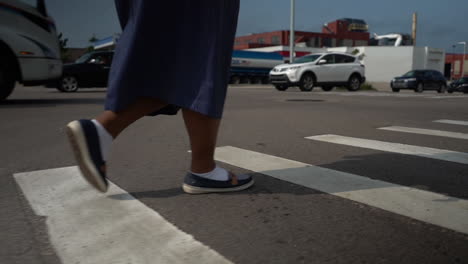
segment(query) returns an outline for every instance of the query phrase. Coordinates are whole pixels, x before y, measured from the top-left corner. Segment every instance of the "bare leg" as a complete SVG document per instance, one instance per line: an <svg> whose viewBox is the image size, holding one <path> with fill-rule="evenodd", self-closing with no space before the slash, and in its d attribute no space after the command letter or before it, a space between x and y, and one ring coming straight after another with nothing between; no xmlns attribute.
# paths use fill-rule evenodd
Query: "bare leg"
<svg viewBox="0 0 468 264"><path fill-rule="evenodd" d="M124 129L137 120L146 115L156 111L162 108L168 104L163 102L158 99L150 98L140 98L124 110L118 112L118 113L110 111L105 111L99 115L96 119L112 136L115 139Z"/></svg>
<svg viewBox="0 0 468 264"><path fill-rule="evenodd" d="M217 138L217 136L221 119L212 118L193 111L184 109L183 111L183 116L190 141L192 154L191 171L197 173L205 173L211 171L215 168L214 154Z"/></svg>

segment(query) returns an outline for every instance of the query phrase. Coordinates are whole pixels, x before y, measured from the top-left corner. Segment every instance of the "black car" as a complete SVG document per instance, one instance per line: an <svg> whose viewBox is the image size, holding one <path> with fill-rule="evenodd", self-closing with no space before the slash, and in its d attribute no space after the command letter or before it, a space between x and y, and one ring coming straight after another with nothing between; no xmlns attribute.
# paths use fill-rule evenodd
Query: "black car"
<svg viewBox="0 0 468 264"><path fill-rule="evenodd" d="M98 52L93 52L85 54L73 63L64 65L62 77L54 85L59 91L66 92L76 92L79 88L90 87L106 87L107 85L110 68L114 52L112 51L100 51Z"/></svg>
<svg viewBox="0 0 468 264"><path fill-rule="evenodd" d="M402 89L411 89L419 93L423 92L425 90L435 90L440 93L444 93L447 89L447 83L446 79L443 74L437 71L433 70L414 70L408 72L402 76L394 78L391 82L391 87L394 92L398 92Z"/></svg>
<svg viewBox="0 0 468 264"><path fill-rule="evenodd" d="M464 78L459 79L451 83L449 87L448 86L448 91L449 93L458 92L468 93L468 77L464 77Z"/></svg>

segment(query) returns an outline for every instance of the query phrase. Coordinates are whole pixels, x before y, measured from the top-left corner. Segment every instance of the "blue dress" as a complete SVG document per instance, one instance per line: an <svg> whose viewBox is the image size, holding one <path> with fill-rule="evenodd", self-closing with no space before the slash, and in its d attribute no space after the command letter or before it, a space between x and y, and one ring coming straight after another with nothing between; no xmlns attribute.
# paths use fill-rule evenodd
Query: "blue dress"
<svg viewBox="0 0 468 264"><path fill-rule="evenodd" d="M140 97L148 97L160 99L170 105L152 114L175 114L180 108L189 109L214 118L221 118L225 100L230 66L239 10L239 0L179 0L175 1L147 0L115 0L118 15L122 29L122 34L116 48L109 77L108 89L105 108L112 111L117 112L123 109Z"/></svg>

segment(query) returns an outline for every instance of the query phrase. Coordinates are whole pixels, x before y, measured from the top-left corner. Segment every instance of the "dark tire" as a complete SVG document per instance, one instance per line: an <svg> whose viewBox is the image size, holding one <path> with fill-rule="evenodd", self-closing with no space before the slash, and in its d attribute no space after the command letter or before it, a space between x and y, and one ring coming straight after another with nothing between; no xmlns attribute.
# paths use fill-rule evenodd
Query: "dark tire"
<svg viewBox="0 0 468 264"><path fill-rule="evenodd" d="M288 88L288 86L284 85L275 85L275 88L279 91L286 91Z"/></svg>
<svg viewBox="0 0 468 264"><path fill-rule="evenodd" d="M396 88L392 88L392 91L397 93L400 92L400 89Z"/></svg>
<svg viewBox="0 0 468 264"><path fill-rule="evenodd" d="M414 92L418 93L422 93L424 90L424 85L422 83L418 83L417 87L414 89Z"/></svg>
<svg viewBox="0 0 468 264"><path fill-rule="evenodd" d="M440 88L436 91L439 93L445 93L447 90L447 86L444 84L442 84L438 87Z"/></svg>
<svg viewBox="0 0 468 264"><path fill-rule="evenodd" d="M452 90L450 88L447 92L451 94L455 91Z"/></svg>
<svg viewBox="0 0 468 264"><path fill-rule="evenodd" d="M313 74L309 73L306 73L302 75L299 86L300 90L303 91L309 92L313 90L315 83L315 78Z"/></svg>
<svg viewBox="0 0 468 264"><path fill-rule="evenodd" d="M322 90L328 92L334 89L334 87L332 86L324 86L323 85Z"/></svg>
<svg viewBox="0 0 468 264"><path fill-rule="evenodd" d="M58 86L57 89L62 92L68 92L66 93L75 92L79 89L79 86L78 81L76 77L69 75L67 75L62 77Z"/></svg>
<svg viewBox="0 0 468 264"><path fill-rule="evenodd" d="M14 68L11 67L12 64L9 61L8 56L6 60L3 59L3 57L0 61L0 101L4 100L5 99L11 94L15 87L16 81L16 76ZM4 56L3 52L1 55Z"/></svg>
<svg viewBox="0 0 468 264"><path fill-rule="evenodd" d="M238 76L235 75L231 77L230 82L232 84L240 84L241 80L242 79Z"/></svg>
<svg viewBox="0 0 468 264"><path fill-rule="evenodd" d="M254 84L262 84L262 78L257 76L256 77L252 77L251 79L251 83Z"/></svg>
<svg viewBox="0 0 468 264"><path fill-rule="evenodd" d="M349 78L347 87L348 91L353 91L351 92L358 91L360 89L362 84L361 79L358 75L353 75Z"/></svg>

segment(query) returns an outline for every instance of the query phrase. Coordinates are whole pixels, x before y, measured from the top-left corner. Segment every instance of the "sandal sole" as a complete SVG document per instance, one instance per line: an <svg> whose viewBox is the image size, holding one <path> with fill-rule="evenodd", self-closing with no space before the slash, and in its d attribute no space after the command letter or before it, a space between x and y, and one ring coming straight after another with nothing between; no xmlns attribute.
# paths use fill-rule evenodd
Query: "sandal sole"
<svg viewBox="0 0 468 264"><path fill-rule="evenodd" d="M89 154L89 150L87 146L85 137L81 126L78 121L73 121L68 124L66 128L66 132L79 168L82 174L86 181L99 191L103 193L107 191L108 187L104 180L102 178L92 160Z"/></svg>
<svg viewBox="0 0 468 264"><path fill-rule="evenodd" d="M198 194L217 193L234 192L241 191L247 189L253 185L254 184L254 180L252 179L251 181L243 185L230 188L207 188L192 186L184 183L182 187L183 187L184 192L191 194Z"/></svg>

